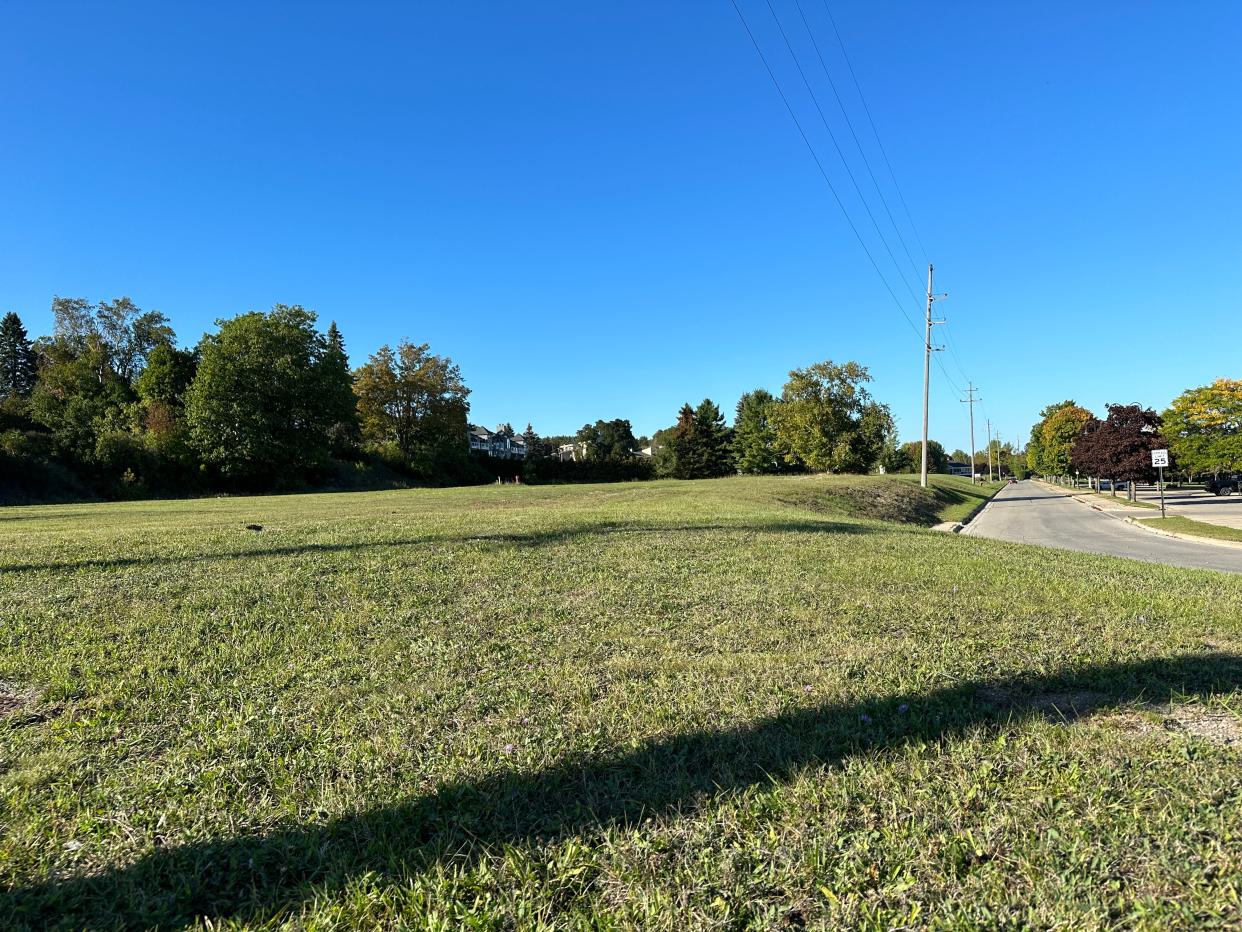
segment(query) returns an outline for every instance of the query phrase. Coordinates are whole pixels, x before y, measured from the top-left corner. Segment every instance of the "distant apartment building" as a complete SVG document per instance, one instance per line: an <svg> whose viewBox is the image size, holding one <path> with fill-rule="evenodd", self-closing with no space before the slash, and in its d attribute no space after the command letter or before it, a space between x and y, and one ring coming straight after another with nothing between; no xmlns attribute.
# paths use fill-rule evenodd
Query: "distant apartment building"
<svg viewBox="0 0 1242 932"><path fill-rule="evenodd" d="M556 457L562 461L575 461L580 462L588 459L587 444L583 442L573 442L560 445L555 453ZM639 450L629 452L634 456L651 458L656 447L653 443Z"/></svg>
<svg viewBox="0 0 1242 932"><path fill-rule="evenodd" d="M468 430L469 451L486 454L499 459L524 459L527 453L526 442L519 436L511 437L474 425L469 425Z"/></svg>
<svg viewBox="0 0 1242 932"><path fill-rule="evenodd" d="M556 455L559 460L564 461L582 461L587 458L586 447L586 443L572 442L574 443L563 444L558 447Z"/></svg>

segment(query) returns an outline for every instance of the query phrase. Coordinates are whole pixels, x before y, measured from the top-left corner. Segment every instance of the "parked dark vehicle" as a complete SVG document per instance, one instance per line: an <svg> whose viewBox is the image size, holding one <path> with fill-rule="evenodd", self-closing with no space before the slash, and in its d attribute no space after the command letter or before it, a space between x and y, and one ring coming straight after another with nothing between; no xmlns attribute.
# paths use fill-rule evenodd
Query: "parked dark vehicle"
<svg viewBox="0 0 1242 932"><path fill-rule="evenodd" d="M1242 477L1236 473L1225 473L1218 476L1207 478L1204 483L1204 490L1219 496L1229 495L1239 491L1239 484Z"/></svg>

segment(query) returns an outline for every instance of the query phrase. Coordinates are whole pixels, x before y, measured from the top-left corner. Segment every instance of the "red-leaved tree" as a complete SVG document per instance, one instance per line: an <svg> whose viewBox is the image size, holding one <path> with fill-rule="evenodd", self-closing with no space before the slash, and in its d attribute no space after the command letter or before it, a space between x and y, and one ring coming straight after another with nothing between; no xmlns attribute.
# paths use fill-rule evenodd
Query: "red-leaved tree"
<svg viewBox="0 0 1242 932"><path fill-rule="evenodd" d="M1160 433L1161 418L1154 410L1137 404L1125 405L1109 404L1107 418L1102 421L1094 418L1085 425L1072 450L1071 457L1074 467L1087 475L1129 482L1129 498L1135 499L1134 483L1154 481L1155 471L1151 464L1151 450L1167 446Z"/></svg>

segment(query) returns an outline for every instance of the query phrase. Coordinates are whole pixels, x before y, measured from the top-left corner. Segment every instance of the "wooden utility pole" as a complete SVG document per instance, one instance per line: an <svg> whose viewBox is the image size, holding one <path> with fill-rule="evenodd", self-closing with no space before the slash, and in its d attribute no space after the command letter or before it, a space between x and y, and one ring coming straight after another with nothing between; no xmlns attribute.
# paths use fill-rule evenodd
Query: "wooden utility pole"
<svg viewBox="0 0 1242 932"><path fill-rule="evenodd" d="M920 485L925 488L928 484L928 444L930 365L931 353L943 348L933 346L931 340L932 325L945 322L942 320L934 320L932 316L932 306L934 301L948 296L946 295L933 295L933 265L929 263L928 272L926 316L923 407L922 434L921 475Z"/></svg>
<svg viewBox="0 0 1242 932"><path fill-rule="evenodd" d="M976 454L973 415L973 406L976 401L982 400L975 397L976 389L974 389L972 383L968 383L967 395L967 399L961 399L962 403L967 403L969 407L970 435L970 468L972 485L975 484L975 458Z"/></svg>
<svg viewBox="0 0 1242 932"><path fill-rule="evenodd" d="M988 464L988 481L993 482L992 455L991 428L989 418L986 422L987 442Z"/></svg>

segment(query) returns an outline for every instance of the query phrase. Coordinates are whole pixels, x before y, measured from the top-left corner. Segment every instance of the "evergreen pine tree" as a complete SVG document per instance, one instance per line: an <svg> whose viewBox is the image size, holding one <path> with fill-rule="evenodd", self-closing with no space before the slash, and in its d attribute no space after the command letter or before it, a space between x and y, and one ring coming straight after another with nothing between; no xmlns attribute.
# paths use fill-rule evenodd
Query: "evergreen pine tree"
<svg viewBox="0 0 1242 932"><path fill-rule="evenodd" d="M698 477L709 478L727 476L735 471L731 453L731 438L730 431L718 406L709 399L704 399L695 410L696 442L700 450L700 472Z"/></svg>
<svg viewBox="0 0 1242 932"><path fill-rule="evenodd" d="M785 471L786 467L777 445L776 433L769 421L769 407L779 402L767 391L761 388L743 395L737 404L733 433L733 450L737 471L746 474L771 474Z"/></svg>
<svg viewBox="0 0 1242 932"><path fill-rule="evenodd" d="M545 455L543 448L543 442L534 429L532 424L529 421L522 435L522 439L526 446L526 455L527 459L532 459L539 458Z"/></svg>
<svg viewBox="0 0 1242 932"><path fill-rule="evenodd" d="M26 330L17 314L9 311L0 321L0 397L7 398L28 396L34 388L37 373L36 356Z"/></svg>
<svg viewBox="0 0 1242 932"><path fill-rule="evenodd" d="M348 454L357 448L360 439L356 397L344 342L336 322L331 321L325 337L325 349L318 366L322 393L321 399L331 423L328 432L333 454L340 455Z"/></svg>
<svg viewBox="0 0 1242 932"><path fill-rule="evenodd" d="M688 479L697 478L702 468L702 457L697 435L695 410L686 402L679 411L677 423L666 446L666 466L667 474L679 479Z"/></svg>

